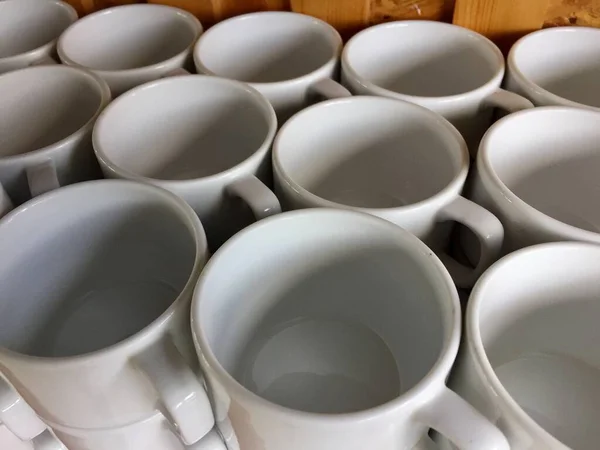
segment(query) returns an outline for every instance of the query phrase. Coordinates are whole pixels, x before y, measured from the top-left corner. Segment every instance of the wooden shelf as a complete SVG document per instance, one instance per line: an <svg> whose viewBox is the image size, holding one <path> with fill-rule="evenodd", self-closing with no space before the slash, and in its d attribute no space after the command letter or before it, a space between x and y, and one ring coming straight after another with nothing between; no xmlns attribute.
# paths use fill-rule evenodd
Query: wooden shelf
<svg viewBox="0 0 600 450"><path fill-rule="evenodd" d="M204 25L208 26L232 16L254 11L273 10L290 10L315 16L324 19L336 27L345 38L368 26L386 21L412 19L426 19L453 22L480 32L494 40L505 50L520 36L543 27L571 25L600 26L600 0L146 0L150 3L157 3L176 6L189 11L196 15ZM67 0L82 15L101 9L120 4L139 3L143 0Z"/></svg>

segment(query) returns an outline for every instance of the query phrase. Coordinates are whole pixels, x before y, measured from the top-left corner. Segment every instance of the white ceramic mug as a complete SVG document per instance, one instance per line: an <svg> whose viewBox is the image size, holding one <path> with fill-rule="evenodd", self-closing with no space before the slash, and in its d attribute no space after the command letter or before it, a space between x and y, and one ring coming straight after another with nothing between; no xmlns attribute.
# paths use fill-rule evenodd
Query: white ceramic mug
<svg viewBox="0 0 600 450"><path fill-rule="evenodd" d="M600 354L599 350L600 284L600 246L584 243L550 243L524 249L506 256L487 271L478 282L471 294L466 315L466 337L449 385L488 417L506 434L512 450L569 450L595 450L600 440Z"/></svg>
<svg viewBox="0 0 600 450"><path fill-rule="evenodd" d="M7 73L0 76L0 177L0 216L16 205L20 204L43 192L68 184L100 177L101 173L92 148L91 136L93 126L97 117L110 100L110 90L103 80L89 72L76 68L56 66L33 67ZM36 4L44 4L46 0L40 0Z"/></svg>
<svg viewBox="0 0 600 450"><path fill-rule="evenodd" d="M541 107L528 111L524 111L505 117L492 126L482 141L478 156L470 198L495 214L503 224L505 231L503 250L504 254L526 246L553 241L584 241L600 243L600 211L596 208L598 189L598 174L600 170L600 155L597 150L600 139L600 112L564 107ZM462 240L466 252L470 259L476 259L475 242L464 235Z"/></svg>
<svg viewBox="0 0 600 450"><path fill-rule="evenodd" d="M360 210L386 219L410 231L441 255L446 255L452 225L454 221L466 226L477 236L483 252L474 269L459 264L448 256L442 257L459 287L470 287L484 270L499 257L503 236L502 225L490 212L461 196L469 168L469 154L464 140L455 128L438 114L412 103L383 97L358 96L350 98L327 101L304 110L287 122L277 135L273 148L273 164L275 189L284 209L324 207Z"/></svg>
<svg viewBox="0 0 600 450"><path fill-rule="evenodd" d="M28 449L39 450L66 450L66 448L16 391L9 381L0 372L0 448L14 450L24 450Z"/></svg>
<svg viewBox="0 0 600 450"><path fill-rule="evenodd" d="M101 428L116 427L142 420L161 410L185 443L195 443L213 428L214 422L203 386L196 375L189 325L189 304L196 279L208 256L205 236L198 218L185 202L171 193L153 186L125 181L102 180L75 184L40 196L9 213L0 223L0 278L3 289L0 323L0 368L34 410L44 419L59 425L82 428Z"/></svg>
<svg viewBox="0 0 600 450"><path fill-rule="evenodd" d="M64 64L86 68L93 71L108 82L114 97L136 86L161 77L177 69L191 64L191 55L193 46L203 29L199 21L191 14L182 10L168 6L151 4L131 4L105 9L84 17L67 29L61 36L57 45L58 55Z"/></svg>
<svg viewBox="0 0 600 450"><path fill-rule="evenodd" d="M70 450L227 450L227 446L216 429L212 430L198 442L189 446L182 443L177 434L163 414L157 413L152 416L139 422L132 423L122 427L114 428L88 429L71 428L49 423L55 433L67 447Z"/></svg>
<svg viewBox="0 0 600 450"><path fill-rule="evenodd" d="M350 95L345 89L333 81L339 74L339 60L343 44L340 35L331 25L317 18L292 12L258 12L230 18L212 27L200 37L194 49L194 61L198 73L220 76L248 83L264 95L272 103L281 125L292 115L306 106L318 97L333 97Z"/></svg>
<svg viewBox="0 0 600 450"><path fill-rule="evenodd" d="M77 12L68 4L58 0L5 0L0 3L0 74L14 70L24 68L51 58L55 52L57 39L64 30L77 20Z"/></svg>
<svg viewBox="0 0 600 450"><path fill-rule="evenodd" d="M463 449L509 449L503 435L444 385L459 346L461 317L457 292L446 269L424 244L408 232L384 220L359 212L328 209L312 209L284 213L255 223L232 238L210 259L197 284L192 305L192 330L213 403L218 428L225 422L224 436L232 430L239 444L230 450L300 450L313 449L348 450L412 448L432 427L448 436Z"/></svg>
<svg viewBox="0 0 600 450"><path fill-rule="evenodd" d="M152 183L172 191L186 200L198 214L206 231L211 249L215 249L233 234L254 220L280 211L278 199L266 186L271 184L270 148L278 124L272 107L262 95L244 83L208 76L188 75L168 78L141 86L114 101L100 117L94 129L94 148L106 177L126 178Z"/></svg>
<svg viewBox="0 0 600 450"><path fill-rule="evenodd" d="M507 88L528 98L537 106L568 106L600 110L600 29L579 27L561 27L544 29L527 35L520 39L511 49L508 56L508 67L506 83Z"/></svg>
<svg viewBox="0 0 600 450"><path fill-rule="evenodd" d="M458 26L434 21L400 21L381 24L368 28L351 38L345 47L342 56L342 82L355 94L377 95L405 100L419 104L439 113L455 125L465 138L473 155L482 136L492 121L492 113L494 106L508 112L534 107L530 101L518 95L500 88L505 72L504 57L495 44L480 34Z"/></svg>

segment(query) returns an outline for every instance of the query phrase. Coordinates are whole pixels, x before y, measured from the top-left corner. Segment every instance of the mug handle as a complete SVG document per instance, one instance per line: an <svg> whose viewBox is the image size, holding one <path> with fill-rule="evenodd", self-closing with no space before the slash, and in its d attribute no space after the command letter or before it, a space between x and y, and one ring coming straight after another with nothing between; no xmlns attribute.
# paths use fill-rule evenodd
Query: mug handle
<svg viewBox="0 0 600 450"><path fill-rule="evenodd" d="M338 82L330 78L324 78L314 83L308 88L307 95L307 100L310 105L321 101L339 98L351 97L352 93L348 89Z"/></svg>
<svg viewBox="0 0 600 450"><path fill-rule="evenodd" d="M470 288L481 274L494 262L499 258L504 238L504 229L498 218L486 209L462 196L458 196L440 210L437 217L438 221L455 221L469 228L478 238L480 245L480 258L474 270L461 264L446 254L441 254L440 258L444 263L458 287L463 288Z"/></svg>
<svg viewBox="0 0 600 450"><path fill-rule="evenodd" d="M134 358L137 366L148 378L154 387L166 412L167 419L185 445L194 444L210 433L215 424L212 408L205 389L201 381L188 365L170 337L167 337L145 350Z"/></svg>
<svg viewBox="0 0 600 450"><path fill-rule="evenodd" d="M530 100L520 95L501 88L498 88L483 101L486 106L499 108L509 113L517 112L522 110L534 108L534 104Z"/></svg>
<svg viewBox="0 0 600 450"><path fill-rule="evenodd" d="M35 66L50 65L56 65L61 64L49 55L44 55L43 57L38 60L32 62L29 66L31 67Z"/></svg>
<svg viewBox="0 0 600 450"><path fill-rule="evenodd" d="M281 213L281 207L279 201L273 192L261 181L255 176L251 175L237 180L227 186L226 191L229 195L239 198L249 206L257 221L275 214Z"/></svg>
<svg viewBox="0 0 600 450"><path fill-rule="evenodd" d="M22 441L31 441L32 445L35 450L67 450L65 446L52 434L44 422L39 418L35 412L16 391L4 376L0 373L0 423L3 423L9 431Z"/></svg>
<svg viewBox="0 0 600 450"><path fill-rule="evenodd" d="M441 391L418 411L416 417L418 421L442 434L461 450L510 450L510 446L506 438L501 431L461 397L444 385Z"/></svg>
<svg viewBox="0 0 600 450"><path fill-rule="evenodd" d="M226 445L224 441L221 437L219 433L215 428L208 433L205 437L195 444L186 447L186 450L228 450Z"/></svg>
<svg viewBox="0 0 600 450"><path fill-rule="evenodd" d="M54 189L60 188L60 186L55 165L50 159L36 165L26 168L26 175L30 192L32 198ZM0 219L14 208L14 204L6 191L0 183Z"/></svg>

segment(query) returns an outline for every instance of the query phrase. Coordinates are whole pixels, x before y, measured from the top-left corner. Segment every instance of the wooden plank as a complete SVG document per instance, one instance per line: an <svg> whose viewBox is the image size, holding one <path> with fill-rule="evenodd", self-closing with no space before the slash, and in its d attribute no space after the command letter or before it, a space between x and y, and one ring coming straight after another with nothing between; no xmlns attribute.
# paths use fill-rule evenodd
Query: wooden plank
<svg viewBox="0 0 600 450"><path fill-rule="evenodd" d="M370 0L291 0L291 7L293 11L311 15L323 19L338 29L343 37L347 38L369 24Z"/></svg>
<svg viewBox="0 0 600 450"><path fill-rule="evenodd" d="M575 25L600 27L600 0L551 0L548 10L545 17L544 26L558 26Z"/></svg>
<svg viewBox="0 0 600 450"><path fill-rule="evenodd" d="M371 0L370 12L370 16L369 20L370 24L375 24L389 21L411 19L421 19L445 21L450 22L452 18L455 0Z"/></svg>
<svg viewBox="0 0 600 450"><path fill-rule="evenodd" d="M453 23L472 29L492 39L505 51L520 37L530 32L542 28L550 0L456 0Z"/></svg>
<svg viewBox="0 0 600 450"><path fill-rule="evenodd" d="M64 0L76 9L80 17L98 10L114 6L125 4L138 3L142 3L144 0Z"/></svg>

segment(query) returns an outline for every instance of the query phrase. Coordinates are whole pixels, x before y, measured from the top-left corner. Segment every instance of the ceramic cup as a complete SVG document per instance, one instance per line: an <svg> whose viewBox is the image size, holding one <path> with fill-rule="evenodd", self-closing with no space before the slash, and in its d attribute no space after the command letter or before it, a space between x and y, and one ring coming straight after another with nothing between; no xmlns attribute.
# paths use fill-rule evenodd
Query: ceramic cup
<svg viewBox="0 0 600 450"><path fill-rule="evenodd" d="M539 106L568 106L600 110L600 30L594 28L578 27L560 27L541 30L530 34L520 39L512 48L508 57L508 70L506 84L506 88L523 95Z"/></svg>
<svg viewBox="0 0 600 450"><path fill-rule="evenodd" d="M230 450L296 450L317 449L340 450L394 450L413 447L432 426L466 449L509 449L502 434L444 385L460 341L460 307L453 281L440 261L412 234L382 219L358 212L329 209L313 209L284 213L253 224L229 240L209 261L196 287L192 307L192 326L195 343L213 400L217 426L228 420L239 445Z"/></svg>
<svg viewBox="0 0 600 450"><path fill-rule="evenodd" d="M196 279L208 256L204 233L197 217L188 205L173 194L153 186L125 181L101 180L76 184L42 195L9 213L0 223L0 278L3 291L0 307L0 368L22 396L43 419L59 425L80 428L104 428L121 426L148 418L160 409L185 443L195 443L214 427L214 422L203 386L196 375L189 325L189 304Z"/></svg>
<svg viewBox="0 0 600 450"><path fill-rule="evenodd" d="M549 450L591 450L598 449L600 413L600 363L598 318L600 314L600 265L600 246L583 243L550 243L524 249L507 256L490 268L477 283L471 295L466 315L466 335L450 385L504 431L512 450L544 449Z"/></svg>
<svg viewBox="0 0 600 450"><path fill-rule="evenodd" d="M30 449L41 450L67 450L63 444L53 433L16 391L10 382L0 372L0 448L14 450L26 450Z"/></svg>
<svg viewBox="0 0 600 450"><path fill-rule="evenodd" d="M370 27L354 36L345 46L342 57L342 82L355 94L375 95L405 100L422 105L440 114L453 123L464 136L471 151L474 155L480 139L492 121L492 111L495 106L507 112L513 112L533 106L529 100L500 88L505 72L504 57L496 45L482 35L458 26L434 21L398 21Z"/></svg>
<svg viewBox="0 0 600 450"><path fill-rule="evenodd" d="M49 423L58 437L62 440L69 450L227 450L227 446L216 429L212 430L198 442L189 446L182 443L166 419L162 414L158 413L147 419L118 428L96 429L85 429L71 428Z"/></svg>
<svg viewBox="0 0 600 450"><path fill-rule="evenodd" d="M55 66L32 67L0 75L0 199L0 215L39 194L63 185L100 177L101 173L92 148L91 135L96 118L110 100L110 90L103 80L89 72L76 68L55 65ZM36 4L42 5L47 2L37 0Z"/></svg>
<svg viewBox="0 0 600 450"><path fill-rule="evenodd" d="M172 191L186 200L198 214L206 230L211 249L215 249L230 236L254 220L280 211L278 199L266 186L271 184L270 147L278 125L272 106L259 92L241 82L199 75L188 75L168 78L141 86L114 101L100 118L94 130L94 147L104 173L108 177L126 178L152 183Z"/></svg>
<svg viewBox="0 0 600 450"><path fill-rule="evenodd" d="M64 2L56 0L5 0L0 3L0 74L14 70L24 68L37 63L46 61L53 56L56 48L56 41L62 32L70 25L77 20L77 13L71 6Z"/></svg>
<svg viewBox="0 0 600 450"><path fill-rule="evenodd" d="M289 12L258 12L235 17L224 21L210 28L198 41L194 49L194 60L197 72L246 82L263 94L272 103L281 125L292 115L312 102L313 97L333 97L349 95L346 90L330 80L337 77L339 72L339 59L342 49L342 40L338 32L326 22L310 16Z"/></svg>
<svg viewBox="0 0 600 450"><path fill-rule="evenodd" d="M600 213L596 207L600 166L598 147L600 139L600 113L581 109L562 107L541 107L533 110L520 112L504 118L492 126L481 143L470 198L495 214L503 224L505 231L503 254L534 244L553 241L587 241L600 244ZM470 259L477 260L476 242L466 236L462 236L463 246Z"/></svg>
<svg viewBox="0 0 600 450"><path fill-rule="evenodd" d="M449 244L452 222L457 222L465 226L475 234L483 251L475 269L460 265L446 255L443 259L459 287L470 287L484 270L499 257L503 236L503 228L497 218L480 206L461 196L469 168L470 160L465 141L454 127L439 115L413 103L381 97L358 96L350 98L326 101L304 110L287 122L278 134L273 147L273 163L276 192L284 209L324 207L360 210L386 219L410 231L441 255L445 255Z"/></svg>
<svg viewBox="0 0 600 450"><path fill-rule="evenodd" d="M59 39L57 49L60 60L65 64L90 69L108 82L114 97L140 84L157 79L174 70L185 66L191 62L191 54L193 46L203 29L199 21L191 14L182 10L168 6L149 4L129 4L102 10L82 18L66 30Z"/></svg>

